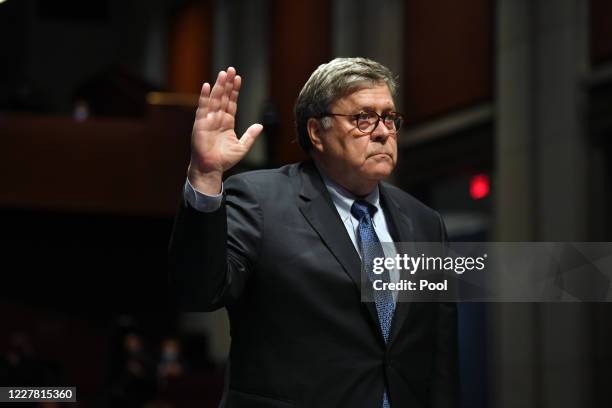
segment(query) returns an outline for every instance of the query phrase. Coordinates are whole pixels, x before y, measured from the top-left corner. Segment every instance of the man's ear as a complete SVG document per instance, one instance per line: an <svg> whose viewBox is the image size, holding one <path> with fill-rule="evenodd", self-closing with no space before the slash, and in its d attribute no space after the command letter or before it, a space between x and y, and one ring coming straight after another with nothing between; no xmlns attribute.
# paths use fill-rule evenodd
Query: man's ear
<svg viewBox="0 0 612 408"><path fill-rule="evenodd" d="M307 122L307 129L310 140L312 145L315 150L321 151L323 150L322 139L323 129L319 120L313 118L309 118Z"/></svg>

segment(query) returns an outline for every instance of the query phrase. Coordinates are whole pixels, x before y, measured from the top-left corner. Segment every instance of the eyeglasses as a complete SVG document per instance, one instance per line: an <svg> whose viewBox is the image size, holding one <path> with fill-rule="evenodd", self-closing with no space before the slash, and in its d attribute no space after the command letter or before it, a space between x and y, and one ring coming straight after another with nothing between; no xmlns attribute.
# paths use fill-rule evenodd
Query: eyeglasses
<svg viewBox="0 0 612 408"><path fill-rule="evenodd" d="M396 132L401 128L404 119L402 114L395 112L388 112L381 115L374 111L363 111L356 114L325 113L320 117L331 116L343 116L350 117L356 121L358 129L363 133L372 133L377 128L380 121L382 120L384 125L390 130Z"/></svg>

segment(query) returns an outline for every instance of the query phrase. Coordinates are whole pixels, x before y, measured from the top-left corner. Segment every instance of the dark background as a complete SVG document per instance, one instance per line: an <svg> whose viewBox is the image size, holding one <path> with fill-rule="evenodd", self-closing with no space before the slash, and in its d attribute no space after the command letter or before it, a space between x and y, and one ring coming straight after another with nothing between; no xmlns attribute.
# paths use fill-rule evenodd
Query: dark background
<svg viewBox="0 0 612 408"><path fill-rule="evenodd" d="M400 139L400 163L391 181L442 213L452 239L468 241L612 241L612 4L605 0L472 0L468 1L430 0L197 1L177 0L130 1L8 0L0 4L0 263L1 275L0 385L77 385L79 406L217 406L229 340L226 315L177 312L167 294L166 249L188 161L190 131L201 82L213 80L217 71L233 64L244 79L238 119L239 132L253 122L263 122L265 130L251 153L234 171L273 167L305 158L295 141L291 108L300 88L316 66L336 56L369 56L387 65L399 75L398 109L409 119ZM460 337L464 407L609 407L612 358L612 310L608 304L461 304ZM484 176L484 196L474 195L475 176Z"/></svg>

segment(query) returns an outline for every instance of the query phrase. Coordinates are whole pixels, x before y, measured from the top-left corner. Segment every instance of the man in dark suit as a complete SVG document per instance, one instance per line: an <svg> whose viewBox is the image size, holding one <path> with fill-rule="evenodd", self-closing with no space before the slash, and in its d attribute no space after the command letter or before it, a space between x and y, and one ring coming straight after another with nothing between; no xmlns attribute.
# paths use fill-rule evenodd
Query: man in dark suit
<svg viewBox="0 0 612 408"><path fill-rule="evenodd" d="M396 112L393 97L396 85L390 70L378 63L364 58L338 58L317 68L300 93L295 109L299 142L313 160L274 169L244 173L222 181L223 173L243 158L262 129L261 124L252 125L239 140L233 128L241 79L233 68L220 72L214 87L203 85L192 137L192 150L187 179L170 246L173 286L183 306L192 310L214 310L226 306L229 316L232 336L228 381L222 404L228 407L457 407L458 388L456 310L454 304L397 302L396 293L375 295L372 302L362 302L362 267L371 268L373 255L392 256L379 242L442 242L447 238L441 216L406 193L382 181L394 169L397 158L397 139L403 116ZM384 271L383 280L398 281L397 271Z"/></svg>

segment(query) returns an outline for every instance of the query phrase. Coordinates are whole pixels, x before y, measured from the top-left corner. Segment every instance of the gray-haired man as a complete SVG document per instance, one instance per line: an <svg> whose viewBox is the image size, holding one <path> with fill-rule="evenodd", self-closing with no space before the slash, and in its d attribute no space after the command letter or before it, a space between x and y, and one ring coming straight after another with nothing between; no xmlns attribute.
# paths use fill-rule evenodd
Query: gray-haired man
<svg viewBox="0 0 612 408"><path fill-rule="evenodd" d="M233 130L241 79L233 68L220 72L214 87L204 83L193 129L191 161L170 247L173 268L172 283L183 306L192 310L213 310L226 306L230 319L232 340L228 380L222 404L229 407L456 407L458 391L456 312L454 305L431 303L398 303L395 296L377 296L374 302L361 302L361 267L372 262L372 247L379 248L380 242L401 241L442 242L447 238L440 216L404 192L382 181L396 166L398 132L404 118L394 110L395 81L390 71L379 63L363 58L338 58L318 67L302 89L295 107L298 140L312 160L275 169L240 174L222 182L222 174L244 157L263 127L254 123L239 140Z"/></svg>

